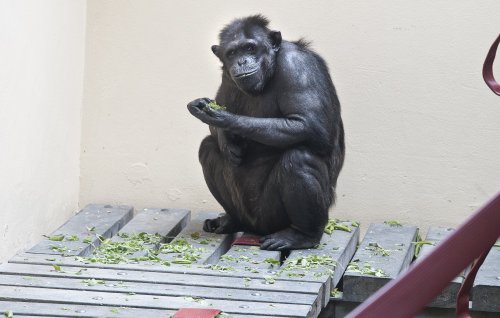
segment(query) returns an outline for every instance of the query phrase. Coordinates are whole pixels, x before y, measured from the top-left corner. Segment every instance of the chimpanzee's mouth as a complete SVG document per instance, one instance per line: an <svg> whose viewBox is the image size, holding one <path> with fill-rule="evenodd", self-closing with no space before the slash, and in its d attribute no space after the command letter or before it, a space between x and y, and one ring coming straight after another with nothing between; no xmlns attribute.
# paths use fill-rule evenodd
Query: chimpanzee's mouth
<svg viewBox="0 0 500 318"><path fill-rule="evenodd" d="M247 77L252 75L258 72L258 69L254 69L256 70L252 70L248 72L239 74L234 76L234 77L239 79Z"/></svg>

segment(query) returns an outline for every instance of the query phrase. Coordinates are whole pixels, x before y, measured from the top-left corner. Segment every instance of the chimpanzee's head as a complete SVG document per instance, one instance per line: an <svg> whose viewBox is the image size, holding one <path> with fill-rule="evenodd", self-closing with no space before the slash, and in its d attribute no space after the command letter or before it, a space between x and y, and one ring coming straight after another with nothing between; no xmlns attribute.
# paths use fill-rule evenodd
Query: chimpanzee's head
<svg viewBox="0 0 500 318"><path fill-rule="evenodd" d="M223 71L232 79L239 89L249 94L257 95L262 91L274 73L276 56L280 48L281 42L281 33L278 31L272 31L267 28L268 20L264 17L260 15L257 15L235 20L221 30L219 37L221 44L212 46L213 53L220 59L223 64Z"/></svg>

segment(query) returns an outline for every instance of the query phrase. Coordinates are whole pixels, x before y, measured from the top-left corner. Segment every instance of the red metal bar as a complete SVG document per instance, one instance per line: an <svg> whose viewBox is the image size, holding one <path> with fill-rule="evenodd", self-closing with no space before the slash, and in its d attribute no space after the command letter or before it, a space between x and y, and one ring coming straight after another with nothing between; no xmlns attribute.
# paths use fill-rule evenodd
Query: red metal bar
<svg viewBox="0 0 500 318"><path fill-rule="evenodd" d="M491 90L496 94L500 96L500 85L495 79L493 73L493 63L495 59L497 48L500 42L500 34L491 47L485 60L483 67L483 77L486 83Z"/></svg>
<svg viewBox="0 0 500 318"><path fill-rule="evenodd" d="M430 302L464 269L484 252L489 250L500 235L500 191L493 198L481 208L430 253L414 264L398 278L387 284L349 314L348 318L358 317L362 318L369 317L401 318L412 317L419 312Z"/></svg>

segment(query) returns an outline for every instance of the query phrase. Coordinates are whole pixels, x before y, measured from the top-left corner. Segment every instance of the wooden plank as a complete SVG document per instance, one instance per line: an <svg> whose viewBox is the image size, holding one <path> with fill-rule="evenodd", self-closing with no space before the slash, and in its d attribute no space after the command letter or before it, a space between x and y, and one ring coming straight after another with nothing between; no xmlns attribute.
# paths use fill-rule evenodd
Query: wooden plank
<svg viewBox="0 0 500 318"><path fill-rule="evenodd" d="M48 239L44 239L34 247L27 251L27 253L62 255L78 255L85 256L91 253L93 246L99 245L98 235L106 237L111 237L129 221L133 215L133 207L120 205L116 206L96 204L90 204L83 209L50 235L51 236L65 235L64 241L53 241ZM66 239L74 234L78 240L72 241ZM84 242L85 238L89 238L89 242ZM60 247L55 250L54 247Z"/></svg>
<svg viewBox="0 0 500 318"><path fill-rule="evenodd" d="M343 288L343 294L344 300L349 301L359 302L363 301L409 266L414 254L414 245L411 243L416 239L417 229L415 226L392 226L385 224L371 224L365 236L353 258L353 266L348 268L344 275ZM362 270L369 267L373 271L377 271L385 277L379 277L354 271L354 265Z"/></svg>
<svg viewBox="0 0 500 318"><path fill-rule="evenodd" d="M298 317L310 317L311 306L307 305L302 305L282 304L276 303L272 304L252 302L216 300L210 299L198 299L183 297L156 296L121 293L114 293L52 289L46 288L24 287L0 286L0 300L13 301L56 302L68 304L118 306L142 308L161 309L176 310L183 307L204 308L218 308L229 314L248 314L267 315L277 317L287 316Z"/></svg>
<svg viewBox="0 0 500 318"><path fill-rule="evenodd" d="M52 265L55 264L70 268L79 268L83 266L87 268L97 268L118 270L125 271L131 271L155 273L189 274L198 275L224 277L261 279L267 273L255 273L237 268L231 271L222 271L212 268L208 268L204 265L167 266L155 263L145 262L138 263L116 264L85 263L72 257L67 257L56 255L30 254L24 253L20 253L9 260L10 264ZM322 277L306 276L302 278L296 278L283 275L277 278L280 280L299 281L321 283L325 281ZM275 269L270 269L267 274L272 275ZM73 272L78 269L72 269Z"/></svg>
<svg viewBox="0 0 500 318"><path fill-rule="evenodd" d="M122 318L126 318L149 317L153 318L162 317L168 317L176 311L171 310L135 308L116 306L100 306L78 305L59 303L60 302L46 303L23 302L17 301L0 301L0 314L10 309L14 314L14 318L21 317L28 317L28 315L36 315L36 317L83 317L88 318L110 316L114 316Z"/></svg>
<svg viewBox="0 0 500 318"><path fill-rule="evenodd" d="M472 291L472 310L500 313L500 246L493 246L477 274ZM500 244L500 241L496 242Z"/></svg>
<svg viewBox="0 0 500 318"><path fill-rule="evenodd" d="M463 280L463 276L458 276L443 290L441 294L436 297L427 307L450 308L454 308L456 303L456 296L461 285ZM431 252L438 243L450 234L453 230L452 228L436 227L431 227L427 233L425 241L434 243L433 245L425 244L421 246L420 253L417 257L417 261L423 257Z"/></svg>
<svg viewBox="0 0 500 318"><path fill-rule="evenodd" d="M128 281L127 282L111 280L93 280L78 278L48 277L42 276L0 275L0 285L26 287L39 287L80 290L111 292L132 292L138 294L160 295L164 296L207 297L211 299L234 300L240 300L254 302L279 303L308 304L313 304L318 297L316 294L308 293L292 293L285 291L267 291L247 289L238 289L225 287L221 288L200 286L180 285L165 283L148 283Z"/></svg>
<svg viewBox="0 0 500 318"><path fill-rule="evenodd" d="M354 223L348 221L338 223L352 231L334 230L331 235L325 233L317 249L293 250L283 264L282 269L282 276L295 277L302 280L306 277L315 278L326 276L333 277L328 281L330 284L325 285L323 305L325 307L329 300L331 291L339 282L348 264L355 252L359 237L359 227L351 225ZM309 264L316 256L323 259L326 257L331 259L331 265L323 265L316 267ZM303 267L299 265L301 259L309 260L309 263Z"/></svg>
<svg viewBox="0 0 500 318"><path fill-rule="evenodd" d="M53 266L24 264L17 264L7 263L5 264L0 264L0 274L17 275L37 277L37 276L75 278L86 279L95 279L115 281L159 283L181 285L230 288L275 291L282 291L317 294L321 287L321 283L313 282L300 282L278 279L272 284L267 283L263 277L256 277L249 280L244 277L213 276L203 275L190 275L186 274L119 270L85 267L72 267L68 268L62 267L60 271L56 271Z"/></svg>
<svg viewBox="0 0 500 318"><path fill-rule="evenodd" d="M160 234L172 238L176 236L186 225L189 221L191 211L184 209L176 209L154 208L146 208L141 211L118 232L122 233L133 234L142 232L150 234ZM117 235L111 239L118 238Z"/></svg>
<svg viewBox="0 0 500 318"><path fill-rule="evenodd" d="M55 303L44 303L0 301L0 314L10 309L14 314L14 318L21 317L25 318L30 317L76 317L85 318L106 317L135 318L139 317L144 318L170 317L175 311L173 310L157 309L135 308L128 307L78 305ZM254 318L267 318L271 316L253 315L238 315L232 314L230 318L243 318L247 317Z"/></svg>
<svg viewBox="0 0 500 318"><path fill-rule="evenodd" d="M220 256L226 252L230 247L234 235L230 235L203 232L203 224L206 219L217 217L221 213L217 212L200 212L191 221L179 234L172 242L173 245L177 242L185 240L192 246L192 250L197 250L199 257L196 261L192 261L192 265L211 264L216 264ZM158 256L162 259L173 262L180 257L178 253L160 253Z"/></svg>

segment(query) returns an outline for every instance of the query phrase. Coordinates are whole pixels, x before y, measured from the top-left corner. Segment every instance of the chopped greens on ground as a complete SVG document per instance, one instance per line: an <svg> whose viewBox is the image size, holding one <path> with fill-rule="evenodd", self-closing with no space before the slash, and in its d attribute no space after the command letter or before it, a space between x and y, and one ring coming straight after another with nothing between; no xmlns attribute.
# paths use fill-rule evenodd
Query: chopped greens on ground
<svg viewBox="0 0 500 318"><path fill-rule="evenodd" d="M4 312L4 316L8 318L10 318L14 317L13 311L9 310L8 310Z"/></svg>
<svg viewBox="0 0 500 318"><path fill-rule="evenodd" d="M402 225L399 221L395 220L388 220L384 222L386 224L390 226L397 227L403 226Z"/></svg>
<svg viewBox="0 0 500 318"><path fill-rule="evenodd" d="M334 230L338 230L347 232L351 232L352 230L348 225L344 224L340 224L340 221L337 219L329 219L327 225L325 226L324 233L330 235L332 234ZM359 223L357 223L358 225L359 227Z"/></svg>
<svg viewBox="0 0 500 318"><path fill-rule="evenodd" d="M283 273L290 277L303 277L307 274L312 273L316 277L333 274L333 269L336 265L336 263L331 256L323 255L309 255L305 256L301 256L290 258L288 258L280 270L279 274Z"/></svg>
<svg viewBox="0 0 500 318"><path fill-rule="evenodd" d="M64 255L65 253L69 251L67 247L65 246L59 245L55 245L51 244L50 247L51 250L62 254Z"/></svg>
<svg viewBox="0 0 500 318"><path fill-rule="evenodd" d="M277 278L273 275L266 275L265 277L264 275L265 284L274 284L276 279Z"/></svg>
<svg viewBox="0 0 500 318"><path fill-rule="evenodd" d="M415 252L414 254L417 258L420 255L421 249L423 245L435 245L435 243L431 241L423 241L419 240L411 243L415 245Z"/></svg>
<svg viewBox="0 0 500 318"><path fill-rule="evenodd" d="M225 273L226 272L236 271L235 270L235 268L227 266L214 264L209 264L202 267L203 268L214 270Z"/></svg>
<svg viewBox="0 0 500 318"><path fill-rule="evenodd" d="M365 262L362 266L359 264L359 260L355 260L351 262L350 262L346 270L346 272L350 272L359 273L363 275L379 277L388 277L388 275L381 269L374 268L370 263Z"/></svg>
<svg viewBox="0 0 500 318"><path fill-rule="evenodd" d="M46 236L47 235L43 235L49 239L49 240L54 241L63 241L65 237L65 235L61 234L60 235Z"/></svg>
<svg viewBox="0 0 500 318"><path fill-rule="evenodd" d="M60 266L56 264L52 264L53 267L55 271L60 272L62 272L61 266Z"/></svg>
<svg viewBox="0 0 500 318"><path fill-rule="evenodd" d="M263 261L270 264L273 266L278 266L280 265L280 261L276 259L272 258L267 258Z"/></svg>
<svg viewBox="0 0 500 318"><path fill-rule="evenodd" d="M332 289L330 293L330 297L335 298L339 298L341 296L341 292L337 289L339 288L336 288Z"/></svg>
<svg viewBox="0 0 500 318"><path fill-rule="evenodd" d="M202 248L196 248L191 245L186 239L181 238L170 243L161 244L159 248L159 253L166 254L174 253L175 254L179 254L170 262L176 264L191 264L197 261L201 258L201 253L205 250Z"/></svg>
<svg viewBox="0 0 500 318"><path fill-rule="evenodd" d="M155 246L161 242L162 238L160 234L149 234L143 232L135 234L119 233L120 240L114 241L100 237L98 237L101 243L90 257L77 257L76 259L85 263L98 263L109 264L128 263L132 261L152 261L161 263L165 262L158 258ZM136 255L139 251L143 255ZM168 261L164 264L168 265Z"/></svg>
<svg viewBox="0 0 500 318"><path fill-rule="evenodd" d="M79 237L76 235L71 235L66 237L66 241L79 241Z"/></svg>
<svg viewBox="0 0 500 318"><path fill-rule="evenodd" d="M365 250L369 250L370 251L375 255L385 256L389 256L390 255L390 251L382 247L382 246L375 242L370 242L365 248Z"/></svg>
<svg viewBox="0 0 500 318"><path fill-rule="evenodd" d="M92 278L93 279L85 279L81 282L87 286L93 286L101 284L105 284L105 282L104 280L100 280Z"/></svg>

